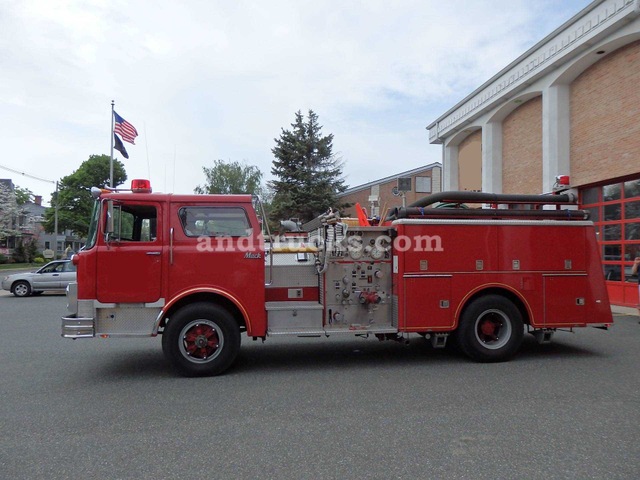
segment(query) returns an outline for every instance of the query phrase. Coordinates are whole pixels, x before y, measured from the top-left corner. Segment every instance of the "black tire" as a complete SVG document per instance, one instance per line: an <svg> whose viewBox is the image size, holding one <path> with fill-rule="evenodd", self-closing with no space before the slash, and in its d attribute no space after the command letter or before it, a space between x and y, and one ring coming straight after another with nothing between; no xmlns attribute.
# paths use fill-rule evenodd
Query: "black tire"
<svg viewBox="0 0 640 480"><path fill-rule="evenodd" d="M481 362L495 362L506 361L516 353L522 343L524 328L521 312L511 301L501 295L486 295L471 302L464 310L461 316L459 328L457 334L457 344L462 352L474 360Z"/></svg>
<svg viewBox="0 0 640 480"><path fill-rule="evenodd" d="M189 377L219 375L231 366L238 354L240 347L240 332L238 324L227 310L218 305L201 302L185 306L172 315L163 331L162 344L163 352L171 364L181 375Z"/></svg>
<svg viewBox="0 0 640 480"><path fill-rule="evenodd" d="M12 286L12 293L17 297L26 297L31 295L31 287L29 283L25 281L17 281Z"/></svg>

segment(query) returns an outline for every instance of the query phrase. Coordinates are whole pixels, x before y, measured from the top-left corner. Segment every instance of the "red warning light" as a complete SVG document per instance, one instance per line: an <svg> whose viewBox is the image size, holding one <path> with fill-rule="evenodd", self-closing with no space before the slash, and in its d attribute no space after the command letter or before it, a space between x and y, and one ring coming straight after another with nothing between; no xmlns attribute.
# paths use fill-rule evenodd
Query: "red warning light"
<svg viewBox="0 0 640 480"><path fill-rule="evenodd" d="M152 191L151 185L149 180L143 179L133 179L131 182L131 191L135 193L151 193Z"/></svg>

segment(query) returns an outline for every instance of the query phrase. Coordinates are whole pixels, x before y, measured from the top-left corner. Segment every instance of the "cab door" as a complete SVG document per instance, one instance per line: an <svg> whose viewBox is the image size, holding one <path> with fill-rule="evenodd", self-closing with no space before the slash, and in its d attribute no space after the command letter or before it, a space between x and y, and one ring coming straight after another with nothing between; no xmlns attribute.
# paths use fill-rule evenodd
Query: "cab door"
<svg viewBox="0 0 640 480"><path fill-rule="evenodd" d="M152 202L136 202L132 201L118 202L113 201L108 207L107 214L113 216L104 223L111 225L98 247L97 274L97 299L104 303L150 303L158 301L161 296L162 266L161 204Z"/></svg>

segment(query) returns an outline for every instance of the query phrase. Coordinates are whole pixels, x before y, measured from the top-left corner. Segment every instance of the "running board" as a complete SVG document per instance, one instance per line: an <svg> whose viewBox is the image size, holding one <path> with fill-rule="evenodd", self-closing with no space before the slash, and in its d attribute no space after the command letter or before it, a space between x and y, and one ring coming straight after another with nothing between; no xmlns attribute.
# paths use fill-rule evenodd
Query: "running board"
<svg viewBox="0 0 640 480"><path fill-rule="evenodd" d="M372 335L379 334L398 333L398 329L390 326L383 327L357 328L335 328L319 329L311 328L307 329L303 328L293 328L289 329L283 328L272 328L268 329L267 334L268 336L291 335L302 337L309 337L328 336L334 334Z"/></svg>

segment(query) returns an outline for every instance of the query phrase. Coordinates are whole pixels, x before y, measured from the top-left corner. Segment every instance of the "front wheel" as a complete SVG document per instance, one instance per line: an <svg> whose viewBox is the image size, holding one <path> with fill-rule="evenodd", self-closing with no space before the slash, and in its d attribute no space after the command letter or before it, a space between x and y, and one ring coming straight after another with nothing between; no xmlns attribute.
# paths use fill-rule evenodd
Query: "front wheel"
<svg viewBox="0 0 640 480"><path fill-rule="evenodd" d="M180 374L188 377L217 375L229 368L237 356L240 348L240 332L238 324L227 310L215 304L201 303L195 303L184 307L177 311L169 320L163 334L162 345L164 354L174 367Z"/></svg>
<svg viewBox="0 0 640 480"><path fill-rule="evenodd" d="M20 282L16 282L13 286L13 294L17 297L26 297L30 295L31 293L31 287L29 283L25 281L18 281Z"/></svg>
<svg viewBox="0 0 640 480"><path fill-rule="evenodd" d="M484 362L497 362L507 360L514 355L521 345L524 327L521 312L511 301L501 295L488 295L476 299L464 309L461 317L457 342L461 350L468 356L477 361Z"/></svg>

